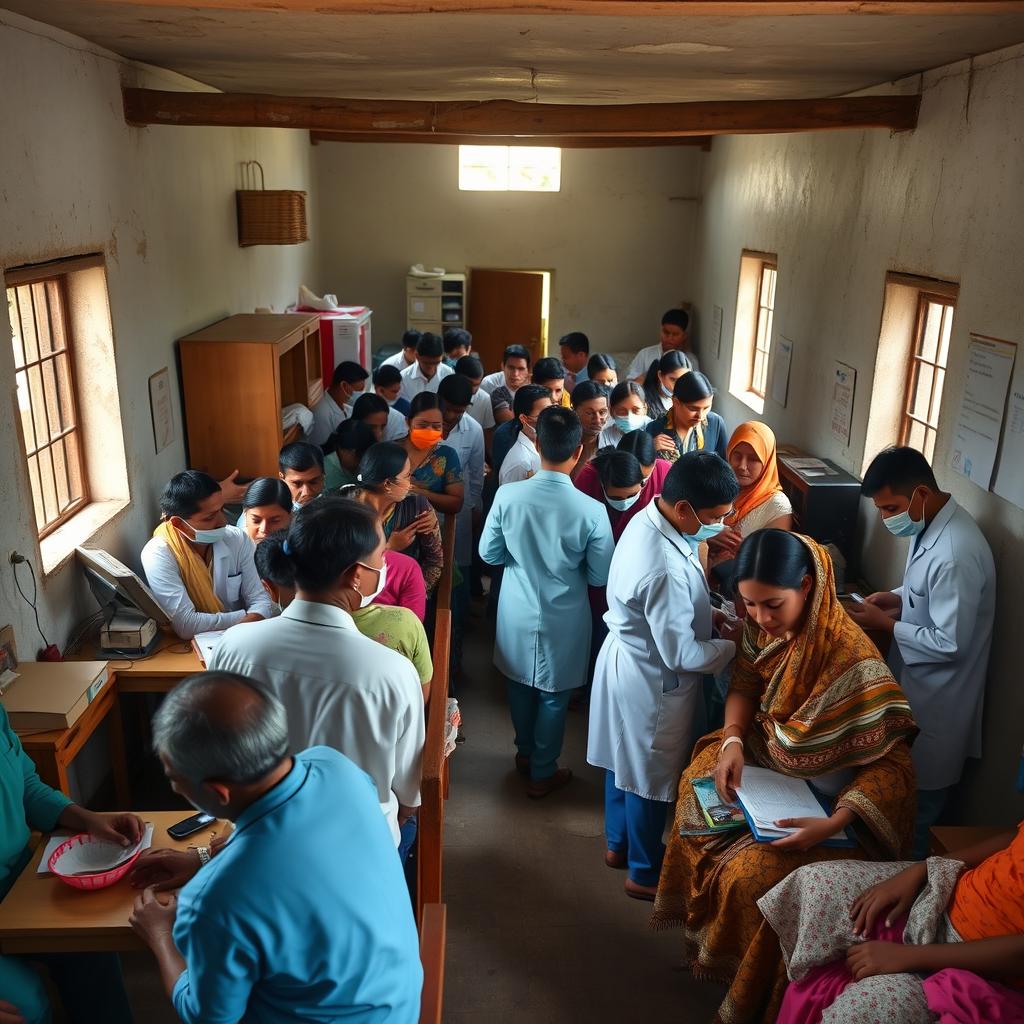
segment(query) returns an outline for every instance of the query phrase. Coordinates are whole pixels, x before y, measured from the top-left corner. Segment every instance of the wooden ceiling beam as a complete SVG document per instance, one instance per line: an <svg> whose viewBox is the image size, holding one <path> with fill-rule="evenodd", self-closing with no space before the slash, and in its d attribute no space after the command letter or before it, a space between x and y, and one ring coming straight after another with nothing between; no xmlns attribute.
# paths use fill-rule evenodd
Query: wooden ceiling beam
<svg viewBox="0 0 1024 1024"><path fill-rule="evenodd" d="M866 15L982 15L1021 13L1020 0L100 0L105 4L155 8L187 8L191 10L219 10L247 12L386 15L391 14L460 14L633 16L734 17L754 16L771 17L817 15L847 16Z"/></svg>
<svg viewBox="0 0 1024 1024"><path fill-rule="evenodd" d="M515 136L488 136L447 134L351 132L336 132L310 131L311 144L326 142L361 143L398 143L415 144L534 146L541 145L563 148L621 148L671 146L679 146L700 148L706 151L711 149L711 136L684 136L667 138L581 137L552 136L543 138Z"/></svg>
<svg viewBox="0 0 1024 1024"><path fill-rule="evenodd" d="M758 134L870 128L909 130L916 126L920 96L881 95L836 98L607 105L538 104L509 101L436 102L351 99L228 93L180 92L127 88L123 90L126 122L136 125L176 125L238 127L273 127L322 131L419 135L528 136L539 140L552 137L659 138L729 134Z"/></svg>

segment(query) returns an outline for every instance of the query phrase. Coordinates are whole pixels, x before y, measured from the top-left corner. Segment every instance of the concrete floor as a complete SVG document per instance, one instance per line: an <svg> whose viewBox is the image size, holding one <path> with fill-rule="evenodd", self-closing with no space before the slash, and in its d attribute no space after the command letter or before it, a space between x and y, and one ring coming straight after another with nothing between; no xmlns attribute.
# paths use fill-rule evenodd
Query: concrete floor
<svg viewBox="0 0 1024 1024"><path fill-rule="evenodd" d="M604 867L602 774L585 763L587 713L570 711L562 764L572 767L575 777L568 787L539 802L526 799L522 778L514 772L512 734L504 697L504 682L492 667L493 629L476 608L465 646L465 679L459 694L466 740L454 753L445 834L445 900L449 909L444 1021L448 1024L630 1024L637 1021L703 1022L711 1018L724 993L719 986L695 982L680 965L681 937L678 931L652 932L647 925L651 905L627 898L622 891L625 874ZM151 958L142 953L124 957L125 978L137 1020L148 1024L173 1024L178 1020L165 997Z"/></svg>
<svg viewBox="0 0 1024 1024"><path fill-rule="evenodd" d="M551 1024L651 1021L703 1021L711 1018L725 991L719 986L698 983L680 966L681 938L679 931L653 932L647 927L651 905L627 898L622 891L625 874L604 866L602 773L585 763L587 713L570 711L562 764L572 768L575 777L568 787L539 802L525 798L523 780L514 772L512 730L505 704L504 682L491 666L492 633L479 619L474 619L475 632L465 642L466 677L459 694L466 740L454 753L445 830L445 898L448 908L448 937L444 1019L446 1023Z"/></svg>

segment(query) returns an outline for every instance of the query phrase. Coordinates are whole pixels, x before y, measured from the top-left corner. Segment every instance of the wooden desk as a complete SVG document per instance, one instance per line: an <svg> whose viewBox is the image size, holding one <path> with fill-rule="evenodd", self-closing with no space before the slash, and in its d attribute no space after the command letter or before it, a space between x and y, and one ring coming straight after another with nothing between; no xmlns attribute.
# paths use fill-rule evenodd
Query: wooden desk
<svg viewBox="0 0 1024 1024"><path fill-rule="evenodd" d="M126 877L109 888L92 892L74 889L50 874L38 875L37 868L46 844L40 843L24 870L0 905L0 954L13 954L95 951L137 951L145 948L129 928L128 919L137 890L132 889ZM167 847L184 850L190 846L207 845L211 832L225 829L224 822L216 822L182 841L174 841L167 835L166 828L188 816L188 810L144 813L139 815L154 825L153 848Z"/></svg>
<svg viewBox="0 0 1024 1024"><path fill-rule="evenodd" d="M116 678L117 688L120 693L166 693L185 677L203 671L203 667L189 642L172 635L163 634L155 652L146 657L133 660L115 659L110 661L110 669ZM103 658L98 652L92 650L87 657Z"/></svg>
<svg viewBox="0 0 1024 1024"><path fill-rule="evenodd" d="M130 799L125 755L123 726L116 682L112 671L108 682L73 725L69 728L19 736L23 747L35 764L40 777L48 785L70 796L68 767L103 721L107 719L109 752L117 802L121 806L128 806Z"/></svg>

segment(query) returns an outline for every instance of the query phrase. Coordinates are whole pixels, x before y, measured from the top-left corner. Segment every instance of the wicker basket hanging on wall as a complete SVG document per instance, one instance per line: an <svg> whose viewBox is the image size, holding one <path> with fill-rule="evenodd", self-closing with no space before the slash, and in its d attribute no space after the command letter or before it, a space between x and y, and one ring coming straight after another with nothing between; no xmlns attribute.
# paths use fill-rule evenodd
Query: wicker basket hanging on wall
<svg viewBox="0 0 1024 1024"><path fill-rule="evenodd" d="M242 164L244 184L255 186L257 169L259 174L259 190L254 187L236 191L239 247L259 245L287 245L300 243L308 240L306 213L306 192L293 190L265 190L263 167L258 161L248 161Z"/></svg>

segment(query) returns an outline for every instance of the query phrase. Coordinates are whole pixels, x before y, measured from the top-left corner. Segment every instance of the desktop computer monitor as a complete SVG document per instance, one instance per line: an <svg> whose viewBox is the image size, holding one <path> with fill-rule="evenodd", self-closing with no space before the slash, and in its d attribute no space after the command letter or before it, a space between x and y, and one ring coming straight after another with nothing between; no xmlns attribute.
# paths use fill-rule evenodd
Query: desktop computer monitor
<svg viewBox="0 0 1024 1024"><path fill-rule="evenodd" d="M146 585L134 572L103 550L79 547L76 552L83 563L91 589L102 607L110 611L108 619L123 611L139 612L143 617L153 619L157 625L170 625L170 620Z"/></svg>

